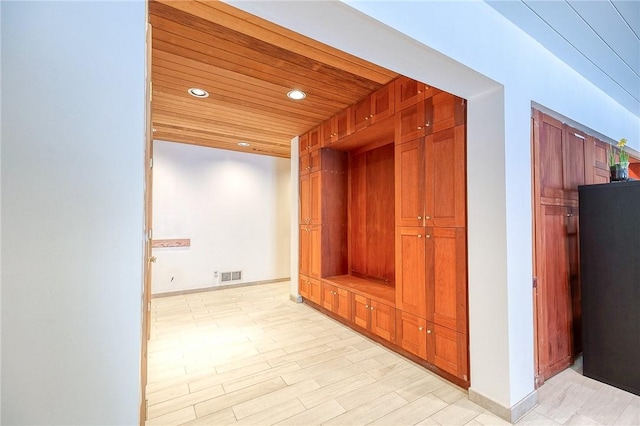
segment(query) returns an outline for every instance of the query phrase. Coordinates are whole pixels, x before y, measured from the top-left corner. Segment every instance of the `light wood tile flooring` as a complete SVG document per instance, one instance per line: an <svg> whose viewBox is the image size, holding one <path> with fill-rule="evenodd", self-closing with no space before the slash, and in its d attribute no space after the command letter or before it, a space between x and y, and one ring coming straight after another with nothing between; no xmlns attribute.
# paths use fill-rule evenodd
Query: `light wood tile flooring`
<svg viewBox="0 0 640 426"><path fill-rule="evenodd" d="M319 425L504 425L509 424L468 400L466 392L309 307L289 301L289 281L153 299L149 351L147 396L149 404L147 425ZM554 377L539 389L539 405L518 423L524 425L640 425L640 397L583 377L578 366Z"/></svg>

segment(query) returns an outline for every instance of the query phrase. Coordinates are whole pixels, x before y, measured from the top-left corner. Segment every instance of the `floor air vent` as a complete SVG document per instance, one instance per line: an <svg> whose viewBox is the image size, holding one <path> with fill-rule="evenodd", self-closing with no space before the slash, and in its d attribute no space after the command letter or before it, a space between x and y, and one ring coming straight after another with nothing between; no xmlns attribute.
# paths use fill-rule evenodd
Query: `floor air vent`
<svg viewBox="0 0 640 426"><path fill-rule="evenodd" d="M233 283L242 281L242 271L232 271L230 272L222 272L221 275L221 283L224 284L231 284Z"/></svg>

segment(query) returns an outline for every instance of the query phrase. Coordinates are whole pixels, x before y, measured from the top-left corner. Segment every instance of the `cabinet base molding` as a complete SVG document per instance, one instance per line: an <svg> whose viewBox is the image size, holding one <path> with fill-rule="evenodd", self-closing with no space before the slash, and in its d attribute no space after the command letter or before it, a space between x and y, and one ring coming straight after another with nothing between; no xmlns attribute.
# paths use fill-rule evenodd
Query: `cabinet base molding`
<svg viewBox="0 0 640 426"><path fill-rule="evenodd" d="M374 334L369 331L350 322L310 300L303 297L303 303L307 304L308 306L317 310L328 317L352 329L367 338L393 351L426 369L441 377L466 391L470 385L470 381L465 381L443 370L396 345L389 341Z"/></svg>
<svg viewBox="0 0 640 426"><path fill-rule="evenodd" d="M538 399L537 391L535 390L520 401L511 407L507 407L480 393L469 387L468 392L469 400L481 406L496 415L511 423L515 423L537 405Z"/></svg>

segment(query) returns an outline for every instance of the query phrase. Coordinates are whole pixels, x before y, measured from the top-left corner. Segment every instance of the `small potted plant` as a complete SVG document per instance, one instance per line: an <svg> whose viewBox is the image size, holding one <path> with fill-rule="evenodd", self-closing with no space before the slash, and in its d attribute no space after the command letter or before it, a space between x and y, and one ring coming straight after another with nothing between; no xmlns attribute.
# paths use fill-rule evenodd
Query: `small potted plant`
<svg viewBox="0 0 640 426"><path fill-rule="evenodd" d="M628 181L629 154L625 150L627 139L623 137L615 146L611 146L611 148L608 152L608 161L610 169L610 178L611 182L622 181ZM617 157L618 161L616 161L616 153Z"/></svg>

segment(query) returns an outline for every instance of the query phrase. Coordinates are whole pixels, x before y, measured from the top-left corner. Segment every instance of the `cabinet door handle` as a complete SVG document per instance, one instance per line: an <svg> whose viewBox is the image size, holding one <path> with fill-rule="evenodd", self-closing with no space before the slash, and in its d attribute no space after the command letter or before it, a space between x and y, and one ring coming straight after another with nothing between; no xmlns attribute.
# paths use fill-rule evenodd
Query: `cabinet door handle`
<svg viewBox="0 0 640 426"><path fill-rule="evenodd" d="M422 238L422 236L423 235L419 234L418 233L417 238Z"/></svg>
<svg viewBox="0 0 640 426"><path fill-rule="evenodd" d="M427 234L426 237L427 238L431 238L431 235Z"/></svg>
<svg viewBox="0 0 640 426"><path fill-rule="evenodd" d="M429 120L425 125L425 127L430 127L430 123L431 124Z"/></svg>
<svg viewBox="0 0 640 426"><path fill-rule="evenodd" d="M369 306L369 305L365 305L365 306L368 310Z"/></svg>
<svg viewBox="0 0 640 426"><path fill-rule="evenodd" d="M427 331L428 334L431 334L432 332L431 328L430 330L429 328Z"/></svg>
<svg viewBox="0 0 640 426"><path fill-rule="evenodd" d="M417 129L417 130L421 130L422 128L422 126L418 126Z"/></svg>
<svg viewBox="0 0 640 426"><path fill-rule="evenodd" d="M374 307L372 306L371 305L370 310L374 310Z"/></svg>
<svg viewBox="0 0 640 426"><path fill-rule="evenodd" d="M423 328L421 325L419 328L419 331L422 331L423 329Z"/></svg>
<svg viewBox="0 0 640 426"><path fill-rule="evenodd" d="M422 220L422 216L418 216L417 218L418 220Z"/></svg>
<svg viewBox="0 0 640 426"><path fill-rule="evenodd" d="M430 216L426 216L425 219L429 220L432 218Z"/></svg>

